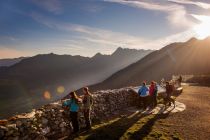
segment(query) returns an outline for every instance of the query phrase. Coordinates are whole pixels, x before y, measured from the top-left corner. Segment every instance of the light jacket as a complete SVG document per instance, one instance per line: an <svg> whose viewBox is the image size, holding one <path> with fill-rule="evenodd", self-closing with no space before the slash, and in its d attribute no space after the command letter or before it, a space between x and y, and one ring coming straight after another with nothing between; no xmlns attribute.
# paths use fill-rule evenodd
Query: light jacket
<svg viewBox="0 0 210 140"><path fill-rule="evenodd" d="M146 86L143 86L139 89L138 94L141 96L147 96L148 88Z"/></svg>
<svg viewBox="0 0 210 140"><path fill-rule="evenodd" d="M75 99L68 99L70 100L66 100L63 104L65 106L69 107L70 111L73 112L78 112L79 108L79 107L78 103L76 103Z"/></svg>
<svg viewBox="0 0 210 140"><path fill-rule="evenodd" d="M91 108L93 104L93 99L92 95L84 95L83 101L84 109L91 109Z"/></svg>

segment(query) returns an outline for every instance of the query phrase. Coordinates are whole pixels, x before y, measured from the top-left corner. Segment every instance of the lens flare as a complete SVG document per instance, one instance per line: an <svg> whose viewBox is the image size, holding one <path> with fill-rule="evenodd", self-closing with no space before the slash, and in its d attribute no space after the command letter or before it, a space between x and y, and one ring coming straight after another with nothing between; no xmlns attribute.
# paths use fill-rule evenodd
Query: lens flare
<svg viewBox="0 0 210 140"><path fill-rule="evenodd" d="M57 89L57 93L61 94L64 93L65 89L64 86L58 86Z"/></svg>
<svg viewBox="0 0 210 140"><path fill-rule="evenodd" d="M47 100L51 99L51 95L49 91L45 91L43 95L46 100L47 98Z"/></svg>

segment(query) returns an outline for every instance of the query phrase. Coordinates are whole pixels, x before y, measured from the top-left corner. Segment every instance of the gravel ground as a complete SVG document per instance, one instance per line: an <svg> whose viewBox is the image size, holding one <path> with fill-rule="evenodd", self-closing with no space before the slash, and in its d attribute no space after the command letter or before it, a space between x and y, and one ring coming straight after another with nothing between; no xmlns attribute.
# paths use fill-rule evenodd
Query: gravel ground
<svg viewBox="0 0 210 140"><path fill-rule="evenodd" d="M183 139L190 140L210 140L210 87L198 86L184 86L184 90L183 92L176 100L185 104L186 106L186 110L182 112L169 115L165 120L164 118L164 123L169 124L171 124L169 128L168 128L170 132L177 132Z"/></svg>

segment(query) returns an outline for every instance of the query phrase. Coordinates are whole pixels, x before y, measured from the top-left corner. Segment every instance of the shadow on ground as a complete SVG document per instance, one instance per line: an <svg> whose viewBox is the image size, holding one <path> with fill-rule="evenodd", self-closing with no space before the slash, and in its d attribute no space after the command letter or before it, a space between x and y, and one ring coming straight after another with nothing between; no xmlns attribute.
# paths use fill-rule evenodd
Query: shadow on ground
<svg viewBox="0 0 210 140"><path fill-rule="evenodd" d="M72 139L81 140L79 139L94 140L99 140L97 139L104 140L115 140L122 139L120 140L127 139L142 139L148 136L152 130L153 126L158 119L164 119L168 117L169 113L167 114L158 114L154 115L150 114L144 114L137 112L134 113L130 115L126 115L119 118L114 119L108 122L107 122L93 126L93 130L92 130L88 132L84 132L80 133L78 137L70 138ZM155 136L153 137L157 137L159 136Z"/></svg>
<svg viewBox="0 0 210 140"><path fill-rule="evenodd" d="M165 114L161 114L151 115L153 116L149 118L147 122L143 124L143 126L136 130L135 131L132 135L131 133L130 139L135 139L133 140L138 139L142 139L148 136L152 131L154 125L156 121L160 119L164 119L168 117L169 113ZM162 136L157 136L153 135L155 136L153 137L159 139L157 138Z"/></svg>
<svg viewBox="0 0 210 140"><path fill-rule="evenodd" d="M83 139L92 140L96 140L100 139L101 140L105 140L109 139L110 140L119 139L129 127L130 127L136 122L140 119L144 117L145 115L138 113L133 114L128 116L122 116L121 118L117 118L110 122L108 122L103 126L96 128L89 132L86 132L82 134L81 133L79 138Z"/></svg>

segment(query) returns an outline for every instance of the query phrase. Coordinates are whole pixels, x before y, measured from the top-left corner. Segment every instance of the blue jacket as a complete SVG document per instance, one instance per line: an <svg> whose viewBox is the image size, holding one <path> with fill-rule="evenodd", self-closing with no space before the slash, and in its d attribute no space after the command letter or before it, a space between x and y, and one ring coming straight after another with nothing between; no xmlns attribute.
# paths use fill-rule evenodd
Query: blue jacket
<svg viewBox="0 0 210 140"><path fill-rule="evenodd" d="M79 108L79 106L74 99L68 99L70 100L66 100L63 104L65 106L69 107L70 111L73 112L78 112Z"/></svg>
<svg viewBox="0 0 210 140"><path fill-rule="evenodd" d="M141 96L147 96L147 92L150 90L145 86L140 86L142 87L138 90L138 94Z"/></svg>

